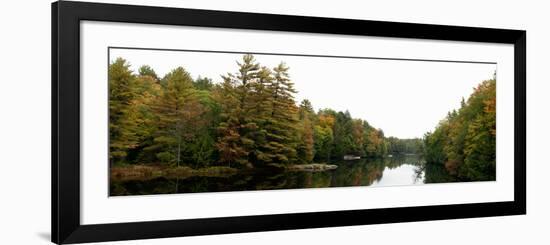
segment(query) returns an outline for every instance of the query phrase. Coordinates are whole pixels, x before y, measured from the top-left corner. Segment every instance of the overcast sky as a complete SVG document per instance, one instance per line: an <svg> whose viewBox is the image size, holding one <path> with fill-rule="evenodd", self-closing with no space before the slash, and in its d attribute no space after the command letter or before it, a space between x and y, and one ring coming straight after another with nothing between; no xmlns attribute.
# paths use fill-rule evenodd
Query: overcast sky
<svg viewBox="0 0 550 245"><path fill-rule="evenodd" d="M421 137L427 132L433 130L439 121L445 117L448 111L459 107L462 96L467 99L475 86L484 80L492 78L496 68L496 64L386 60L322 57L284 56L277 55L255 55L256 60L263 66L271 68L284 61L290 68L289 72L297 90L296 100L309 99L316 110L324 108L331 108L338 111L348 110L354 118L360 118L366 120L372 125L383 130L386 136L405 138ZM185 51L171 51L110 49L110 62L121 56L131 64L131 69L137 72L138 68L143 65L150 65L160 77L181 65L195 78L199 76L212 78L216 82L221 82L220 75L237 71L236 61L242 58L242 54L190 52Z"/></svg>

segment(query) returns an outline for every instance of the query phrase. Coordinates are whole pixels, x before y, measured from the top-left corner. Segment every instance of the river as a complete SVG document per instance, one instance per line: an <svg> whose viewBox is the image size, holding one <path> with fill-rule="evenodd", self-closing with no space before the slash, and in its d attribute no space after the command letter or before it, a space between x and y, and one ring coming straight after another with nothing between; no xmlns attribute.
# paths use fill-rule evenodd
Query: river
<svg viewBox="0 0 550 245"><path fill-rule="evenodd" d="M380 159L366 159L330 162L330 164L338 165L337 169L320 172L289 172L255 171L241 172L228 177L209 177L167 178L161 177L153 179L141 180L113 181L110 186L110 196L182 193L213 192L257 190L291 189L302 188L344 187L353 186L391 186L414 185L437 182L449 182L448 178L441 169L432 167L424 167L423 159L416 155L399 155Z"/></svg>

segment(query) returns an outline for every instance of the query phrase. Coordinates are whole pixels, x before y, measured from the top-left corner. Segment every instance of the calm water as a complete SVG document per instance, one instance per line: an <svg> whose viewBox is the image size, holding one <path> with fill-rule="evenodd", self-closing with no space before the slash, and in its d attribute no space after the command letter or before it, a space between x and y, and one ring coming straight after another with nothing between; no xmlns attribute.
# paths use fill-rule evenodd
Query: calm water
<svg viewBox="0 0 550 245"><path fill-rule="evenodd" d="M110 188L111 195L136 195L182 193L258 190L334 187L357 186L382 186L415 185L436 182L449 182L453 180L445 174L443 169L428 166L424 167L423 161L420 157L413 155L404 155L378 159L365 159L349 161L341 161L329 163L338 165L338 169L321 172L280 172L276 173L264 171L259 171L240 173L227 177L194 177L175 179L169 179L162 177L146 180L112 181Z"/></svg>

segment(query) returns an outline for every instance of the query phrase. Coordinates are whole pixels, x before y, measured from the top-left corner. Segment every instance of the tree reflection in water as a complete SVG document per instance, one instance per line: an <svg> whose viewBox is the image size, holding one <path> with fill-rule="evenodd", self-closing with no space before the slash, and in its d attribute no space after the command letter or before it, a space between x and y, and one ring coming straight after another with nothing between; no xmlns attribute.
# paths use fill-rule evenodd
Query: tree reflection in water
<svg viewBox="0 0 550 245"><path fill-rule="evenodd" d="M386 186L396 185L447 182L455 181L452 177L448 176L444 168L436 165L425 164L423 159L417 155L400 155L398 156L375 159L364 159L349 161L338 161L329 163L338 165L338 169L321 172L284 172L262 171L244 171L229 177L193 177L174 179L162 177L146 180L111 181L110 190L110 196L159 194L182 193L215 192L257 190L293 189L300 188L315 188L357 186L368 186L382 183ZM384 174L393 174L397 172L402 176L408 176L395 181L388 177L384 180Z"/></svg>

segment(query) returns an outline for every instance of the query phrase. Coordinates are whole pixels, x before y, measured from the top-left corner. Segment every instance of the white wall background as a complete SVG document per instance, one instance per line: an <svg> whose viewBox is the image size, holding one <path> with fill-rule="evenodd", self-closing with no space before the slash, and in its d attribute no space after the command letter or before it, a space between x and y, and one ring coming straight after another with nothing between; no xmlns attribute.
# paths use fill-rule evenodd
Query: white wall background
<svg viewBox="0 0 550 245"><path fill-rule="evenodd" d="M524 216L466 219L462 220L419 222L396 224L237 234L108 243L103 244L290 244L298 243L313 244L379 243L390 244L500 244L527 243L544 244L549 242L548 231L550 215L550 167L545 150L550 132L550 119L547 107L550 103L548 75L548 57L550 53L550 31L545 23L550 21L545 1L487 1L387 0L379 3L347 0L333 1L305 0L298 1L286 0L269 1L239 0L228 1L220 0L144 0L124 1L120 0L111 2L239 11L290 14L395 21L521 29L527 30L527 75L528 105L527 114L528 214ZM28 0L5 3L0 12L0 64L2 75L0 79L0 161L2 165L0 172L0 189L2 197L0 204L0 244L48 244L50 225L50 1Z"/></svg>

